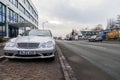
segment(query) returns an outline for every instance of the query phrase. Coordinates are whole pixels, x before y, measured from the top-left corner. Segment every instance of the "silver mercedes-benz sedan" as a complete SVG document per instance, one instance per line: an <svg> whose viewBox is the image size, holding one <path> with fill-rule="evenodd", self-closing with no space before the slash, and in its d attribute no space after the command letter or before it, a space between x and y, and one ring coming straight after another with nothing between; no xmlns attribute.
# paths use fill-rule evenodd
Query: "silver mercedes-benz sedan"
<svg viewBox="0 0 120 80"><path fill-rule="evenodd" d="M44 30L32 29L34 30L29 30L25 32L24 32L22 36L19 36L15 38L10 39L8 42L6 42L4 49L4 54L6 58L11 59L29 59L44 58L51 58L53 61L55 57L55 46L56 44L54 40L50 30Z"/></svg>

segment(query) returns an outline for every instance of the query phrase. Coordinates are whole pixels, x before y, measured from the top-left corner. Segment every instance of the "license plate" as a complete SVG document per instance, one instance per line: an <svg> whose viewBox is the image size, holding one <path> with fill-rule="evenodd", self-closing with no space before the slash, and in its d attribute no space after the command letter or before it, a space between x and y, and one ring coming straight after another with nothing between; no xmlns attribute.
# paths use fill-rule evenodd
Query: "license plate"
<svg viewBox="0 0 120 80"><path fill-rule="evenodd" d="M35 55L36 53L36 51L18 51L18 54L21 55Z"/></svg>

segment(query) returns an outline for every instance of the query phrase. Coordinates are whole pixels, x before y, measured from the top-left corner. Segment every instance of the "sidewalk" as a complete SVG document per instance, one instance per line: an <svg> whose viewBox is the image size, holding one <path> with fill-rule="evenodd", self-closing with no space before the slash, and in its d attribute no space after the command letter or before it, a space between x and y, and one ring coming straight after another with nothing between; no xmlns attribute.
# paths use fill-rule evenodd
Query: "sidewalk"
<svg viewBox="0 0 120 80"><path fill-rule="evenodd" d="M58 54L56 54L56 56L55 61L49 61L49 59L39 59L23 60L16 60L18 59L10 61L6 59L0 62L0 80L65 80L64 77L61 67L60 62L58 56Z"/></svg>
<svg viewBox="0 0 120 80"><path fill-rule="evenodd" d="M4 55L3 49L3 45L4 44L0 43L0 61L1 61L5 59L3 55Z"/></svg>
<svg viewBox="0 0 120 80"><path fill-rule="evenodd" d="M4 49L5 41L4 43L0 43L0 56L4 55L3 54L3 47Z"/></svg>
<svg viewBox="0 0 120 80"><path fill-rule="evenodd" d="M4 55L3 54L3 45L0 44L0 56Z"/></svg>
<svg viewBox="0 0 120 80"><path fill-rule="evenodd" d="M62 53L59 47L57 45L57 50L56 57L55 61L51 63L52 62L48 63L47 63L41 60L41 63L39 60L39 64L38 63L36 64L35 65L36 61L35 63L33 59L32 61L34 64L33 68L31 65L31 69L33 69L33 74L34 72L36 73L34 70L34 69L36 66L38 69L39 70L36 70L41 72L37 74L40 74L36 76L38 77L36 78L35 78L29 75L33 75L32 74L27 75L31 77L28 78L32 79L36 79L39 80L38 78L42 78L48 80L76 80L75 76L74 75L74 71L73 73L72 69L65 59L65 58ZM16 71L19 67L17 66L19 62L17 64L13 62L8 61L8 62L5 64L11 67L8 68L11 68L13 67L10 66L10 65L12 64L15 70L16 68ZM0 53L1 61L2 61L6 58L2 58L3 52L3 46L0 46ZM11 69L10 70L6 72L11 73L11 75L12 77L9 76L7 77L6 78L10 78L14 80L13 78L14 74L15 73L12 73ZM22 74L22 73L22 72L18 74L22 75L23 76L20 78L27 80L29 79L27 78L21 78L25 76L23 75ZM31 63L27 62L25 63L27 64L20 64L26 66L28 66L26 65ZM4 77L2 78L5 79L5 77L6 76L2 76L2 73L0 76ZM0 45L2 45L5 43L0 43ZM37 67L38 65L41 66L42 67L38 67L40 68ZM26 74L30 72L26 71ZM21 76L17 76L17 75L14 77L19 77ZM4 73L7 75L10 75L6 73ZM20 67L23 68L25 67ZM9 67L7 67L5 67L7 68ZM27 68L26 69L27 71Z"/></svg>
<svg viewBox="0 0 120 80"><path fill-rule="evenodd" d="M5 42L1 43L0 42L0 47L5 45Z"/></svg>

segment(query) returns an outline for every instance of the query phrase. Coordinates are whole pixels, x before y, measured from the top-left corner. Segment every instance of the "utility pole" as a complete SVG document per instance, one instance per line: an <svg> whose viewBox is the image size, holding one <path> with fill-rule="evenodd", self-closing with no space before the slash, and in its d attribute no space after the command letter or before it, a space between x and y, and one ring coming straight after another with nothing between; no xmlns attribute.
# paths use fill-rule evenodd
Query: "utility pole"
<svg viewBox="0 0 120 80"><path fill-rule="evenodd" d="M46 22L42 22L42 25L44 31L44 27L45 23L48 23L48 21L44 21Z"/></svg>

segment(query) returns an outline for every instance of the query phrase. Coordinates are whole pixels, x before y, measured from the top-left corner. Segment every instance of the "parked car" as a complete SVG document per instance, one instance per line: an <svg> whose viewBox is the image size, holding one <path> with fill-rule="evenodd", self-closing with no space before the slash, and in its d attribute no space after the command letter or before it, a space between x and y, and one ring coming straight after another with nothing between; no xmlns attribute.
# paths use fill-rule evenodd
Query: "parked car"
<svg viewBox="0 0 120 80"><path fill-rule="evenodd" d="M44 30L32 29L34 30L29 30L23 33L23 35L16 38L10 39L5 45L4 50L4 54L6 58L11 59L29 59L44 58L51 58L51 60L54 60L55 56L55 46L56 44L50 31L51 30Z"/></svg>
<svg viewBox="0 0 120 80"><path fill-rule="evenodd" d="M91 36L88 40L90 41L88 42L93 42L102 41L102 37L94 35L95 36Z"/></svg>
<svg viewBox="0 0 120 80"><path fill-rule="evenodd" d="M90 36L92 37L88 38L89 42L95 42L96 35L93 35L95 36Z"/></svg>
<svg viewBox="0 0 120 80"><path fill-rule="evenodd" d="M95 38L96 43L98 41L102 41L103 40L102 37L98 36Z"/></svg>

